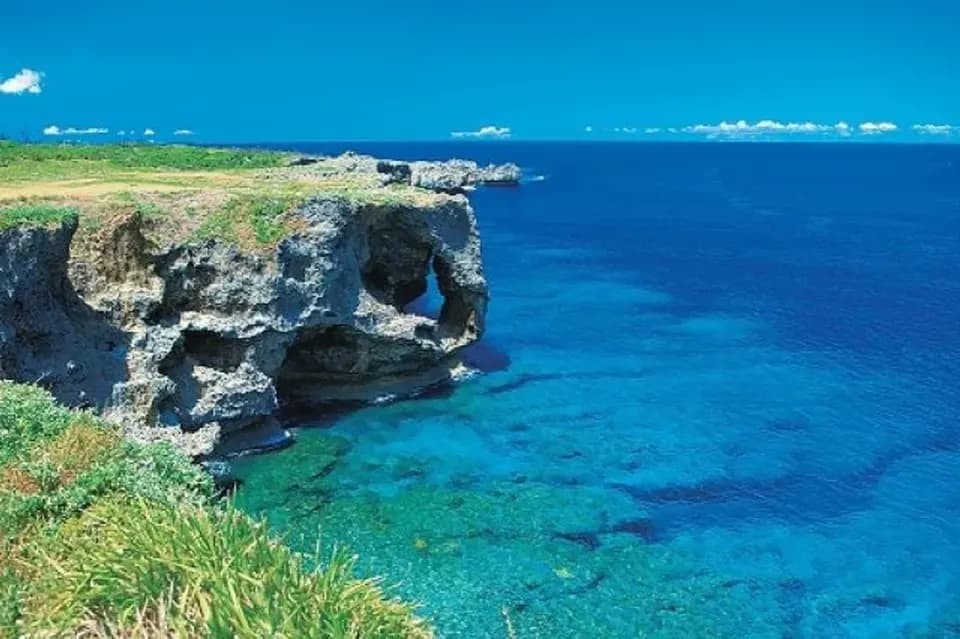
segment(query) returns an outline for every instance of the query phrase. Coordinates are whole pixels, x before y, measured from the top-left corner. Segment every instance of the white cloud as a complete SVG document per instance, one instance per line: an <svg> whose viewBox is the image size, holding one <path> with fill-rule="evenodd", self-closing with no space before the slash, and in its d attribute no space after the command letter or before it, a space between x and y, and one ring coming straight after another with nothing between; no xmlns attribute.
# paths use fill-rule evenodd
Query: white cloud
<svg viewBox="0 0 960 639"><path fill-rule="evenodd" d="M754 138L769 135L833 135L846 136L850 135L851 129L850 125L844 121L840 121L834 124L825 124L808 121L802 122L782 122L774 120L767 119L754 122L743 120L732 122L723 121L718 124L699 124L682 127L679 131L683 133L704 135L712 139L723 137L730 138ZM677 129L671 128L667 132L677 132Z"/></svg>
<svg viewBox="0 0 960 639"><path fill-rule="evenodd" d="M937 135L949 135L953 133L960 133L960 126L929 124L916 124L912 126L912 130L920 134Z"/></svg>
<svg viewBox="0 0 960 639"><path fill-rule="evenodd" d="M190 136L195 135L194 131L187 129L178 129L174 131L173 135L178 136Z"/></svg>
<svg viewBox="0 0 960 639"><path fill-rule="evenodd" d="M0 93L5 94L20 94L24 93L37 94L42 92L41 82L43 74L30 69L24 68L17 74L5 80L0 77Z"/></svg>
<svg viewBox="0 0 960 639"><path fill-rule="evenodd" d="M43 134L49 136L76 135L96 135L109 133L109 129L105 128L87 128L81 129L70 127L63 129L55 125L50 125L43 129Z"/></svg>
<svg viewBox="0 0 960 639"><path fill-rule="evenodd" d="M649 127L644 130L644 133L649 134L656 134L661 132L661 129L657 127Z"/></svg>
<svg viewBox="0 0 960 639"><path fill-rule="evenodd" d="M150 128L146 128L143 133L143 135L148 137L156 135L154 130Z"/></svg>
<svg viewBox="0 0 960 639"><path fill-rule="evenodd" d="M891 122L863 122L858 125L860 132L867 135L887 133L893 132L897 130L898 126Z"/></svg>
<svg viewBox="0 0 960 639"><path fill-rule="evenodd" d="M475 131L455 131L450 134L455 138L506 138L511 136L511 129L507 127L501 127L490 125L481 127L481 128Z"/></svg>
<svg viewBox="0 0 960 639"><path fill-rule="evenodd" d="M714 125L699 124L691 126L683 127L682 131L686 133L693 133L711 135L746 136L776 133L802 134L835 132L842 123L835 125L828 125L809 122L791 122L785 123L767 119L752 123L742 120L735 122L724 122Z"/></svg>

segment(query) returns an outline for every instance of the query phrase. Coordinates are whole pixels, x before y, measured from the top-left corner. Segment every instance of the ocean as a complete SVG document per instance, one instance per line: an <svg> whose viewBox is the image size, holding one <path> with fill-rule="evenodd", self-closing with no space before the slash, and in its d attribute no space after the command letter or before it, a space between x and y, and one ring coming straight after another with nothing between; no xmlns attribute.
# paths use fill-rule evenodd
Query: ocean
<svg viewBox="0 0 960 639"><path fill-rule="evenodd" d="M467 356L479 372L453 387L293 423L297 444L285 450L236 460L238 506L265 519L302 551L345 546L358 555L357 574L382 577L391 593L420 603L442 638L759 637L960 637L960 145L714 143L698 144L430 143L285 145L309 152L355 151L402 159L462 158L521 164L529 179L518 188L483 188L470 196L480 224L491 296L487 335ZM426 311L438 305L435 289L421 303Z"/></svg>

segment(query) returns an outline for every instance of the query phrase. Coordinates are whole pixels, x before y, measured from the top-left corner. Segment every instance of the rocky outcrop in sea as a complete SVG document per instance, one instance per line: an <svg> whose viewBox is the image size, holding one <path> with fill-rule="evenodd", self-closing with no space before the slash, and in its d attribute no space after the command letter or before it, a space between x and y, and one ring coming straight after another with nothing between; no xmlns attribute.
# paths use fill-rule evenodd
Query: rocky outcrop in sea
<svg viewBox="0 0 960 639"><path fill-rule="evenodd" d="M295 165L308 166L322 161L326 167L337 166L341 171L374 172L380 174L382 184L404 184L450 194L465 193L479 186L516 186L521 182L522 170L514 163L481 165L473 161L458 159L442 161L410 161L384 160L348 152L336 158L303 156L294 161Z"/></svg>
<svg viewBox="0 0 960 639"><path fill-rule="evenodd" d="M512 169L477 170L468 164L384 163L357 157L343 159L383 174L385 183L399 179L444 193L421 205L359 202L340 196L316 195L297 209L298 231L281 240L272 254L249 253L222 241L157 243L146 238L143 215L132 213L115 216L81 238L74 221L55 228L15 227L0 231L0 377L42 384L68 405L94 407L123 426L128 436L141 440L168 439L195 456L211 452L220 435L271 423L280 407L304 407L331 400L366 400L386 393L401 394L450 379L461 350L482 336L488 295L476 218L465 196L454 192L481 182L512 179ZM431 276L445 299L438 319L408 312L407 307L425 292Z"/></svg>

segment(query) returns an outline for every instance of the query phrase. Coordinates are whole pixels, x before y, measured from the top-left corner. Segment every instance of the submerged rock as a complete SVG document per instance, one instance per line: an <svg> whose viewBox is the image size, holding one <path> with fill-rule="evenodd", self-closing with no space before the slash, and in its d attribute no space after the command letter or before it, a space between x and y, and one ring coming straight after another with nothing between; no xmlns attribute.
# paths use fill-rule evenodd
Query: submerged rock
<svg viewBox="0 0 960 639"><path fill-rule="evenodd" d="M172 440L193 455L210 453L219 435L254 426L273 415L280 405L296 406L333 399L367 400L388 393L404 393L449 379L461 350L483 334L488 295L475 216L464 196L433 195L420 203L365 202L321 194L297 209L297 231L279 242L272 256L243 251L229 243L215 240L170 243L147 241L141 214L131 213L104 220L101 227L75 240L75 221L53 228L15 227L0 231L0 377L42 384L68 405L97 407L138 440ZM427 277L435 277L444 301L438 320L404 311L427 287Z"/></svg>

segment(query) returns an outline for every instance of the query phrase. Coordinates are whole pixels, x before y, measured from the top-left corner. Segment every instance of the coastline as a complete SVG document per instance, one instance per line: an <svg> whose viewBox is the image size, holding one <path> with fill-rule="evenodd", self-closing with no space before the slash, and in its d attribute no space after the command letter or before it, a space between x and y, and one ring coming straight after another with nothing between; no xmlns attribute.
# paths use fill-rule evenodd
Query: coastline
<svg viewBox="0 0 960 639"><path fill-rule="evenodd" d="M166 631L166 623L189 634L252 623L266 632L325 628L345 614L364 637L428 637L432 633L409 606L387 598L375 584L350 578L353 560L341 553L309 560L285 549L232 507L216 503L211 482L186 460L216 458L220 436L275 428L279 409L405 395L451 380L460 368L459 351L482 336L487 296L476 221L464 193L482 184L517 184L520 171L514 165L481 167L467 161L402 163L349 154L334 158L268 152L184 147L33 147L4 143L0 148L0 242L5 260L0 271L0 379L0 414L5 455L0 461L0 521L15 543L2 549L4 589L12 610L0 620L6 633L93 625L102 631ZM169 518L169 526L186 530L208 516L217 522L206 533L229 554L233 535L253 536L259 563L227 570L228 579L254 579L262 590L248 592L242 610L227 605L216 588L196 592L200 599L176 602L139 585L127 601L64 599L70 613L55 616L42 605L51 563L27 571L33 553L46 552L76 564L76 579L97 579L98 571L129 570L121 557L96 556L83 539L65 539L79 524L108 539L114 529L129 531L128 546L140 533L130 518ZM418 315L405 309L427 289L427 277L434 278L445 300L437 316ZM170 571L170 580L185 577L144 537L138 558L149 571ZM296 618L256 606L263 599L302 598ZM63 538L44 551L32 530L44 525ZM167 458L178 470L139 468L143 455ZM213 567L231 558L217 552L190 558ZM197 606L223 608L222 614L196 616ZM103 414L67 412L53 401ZM273 581L273 570L285 571L289 585ZM52 464L58 474L54 480L40 478ZM37 383L48 391L11 382Z"/></svg>

